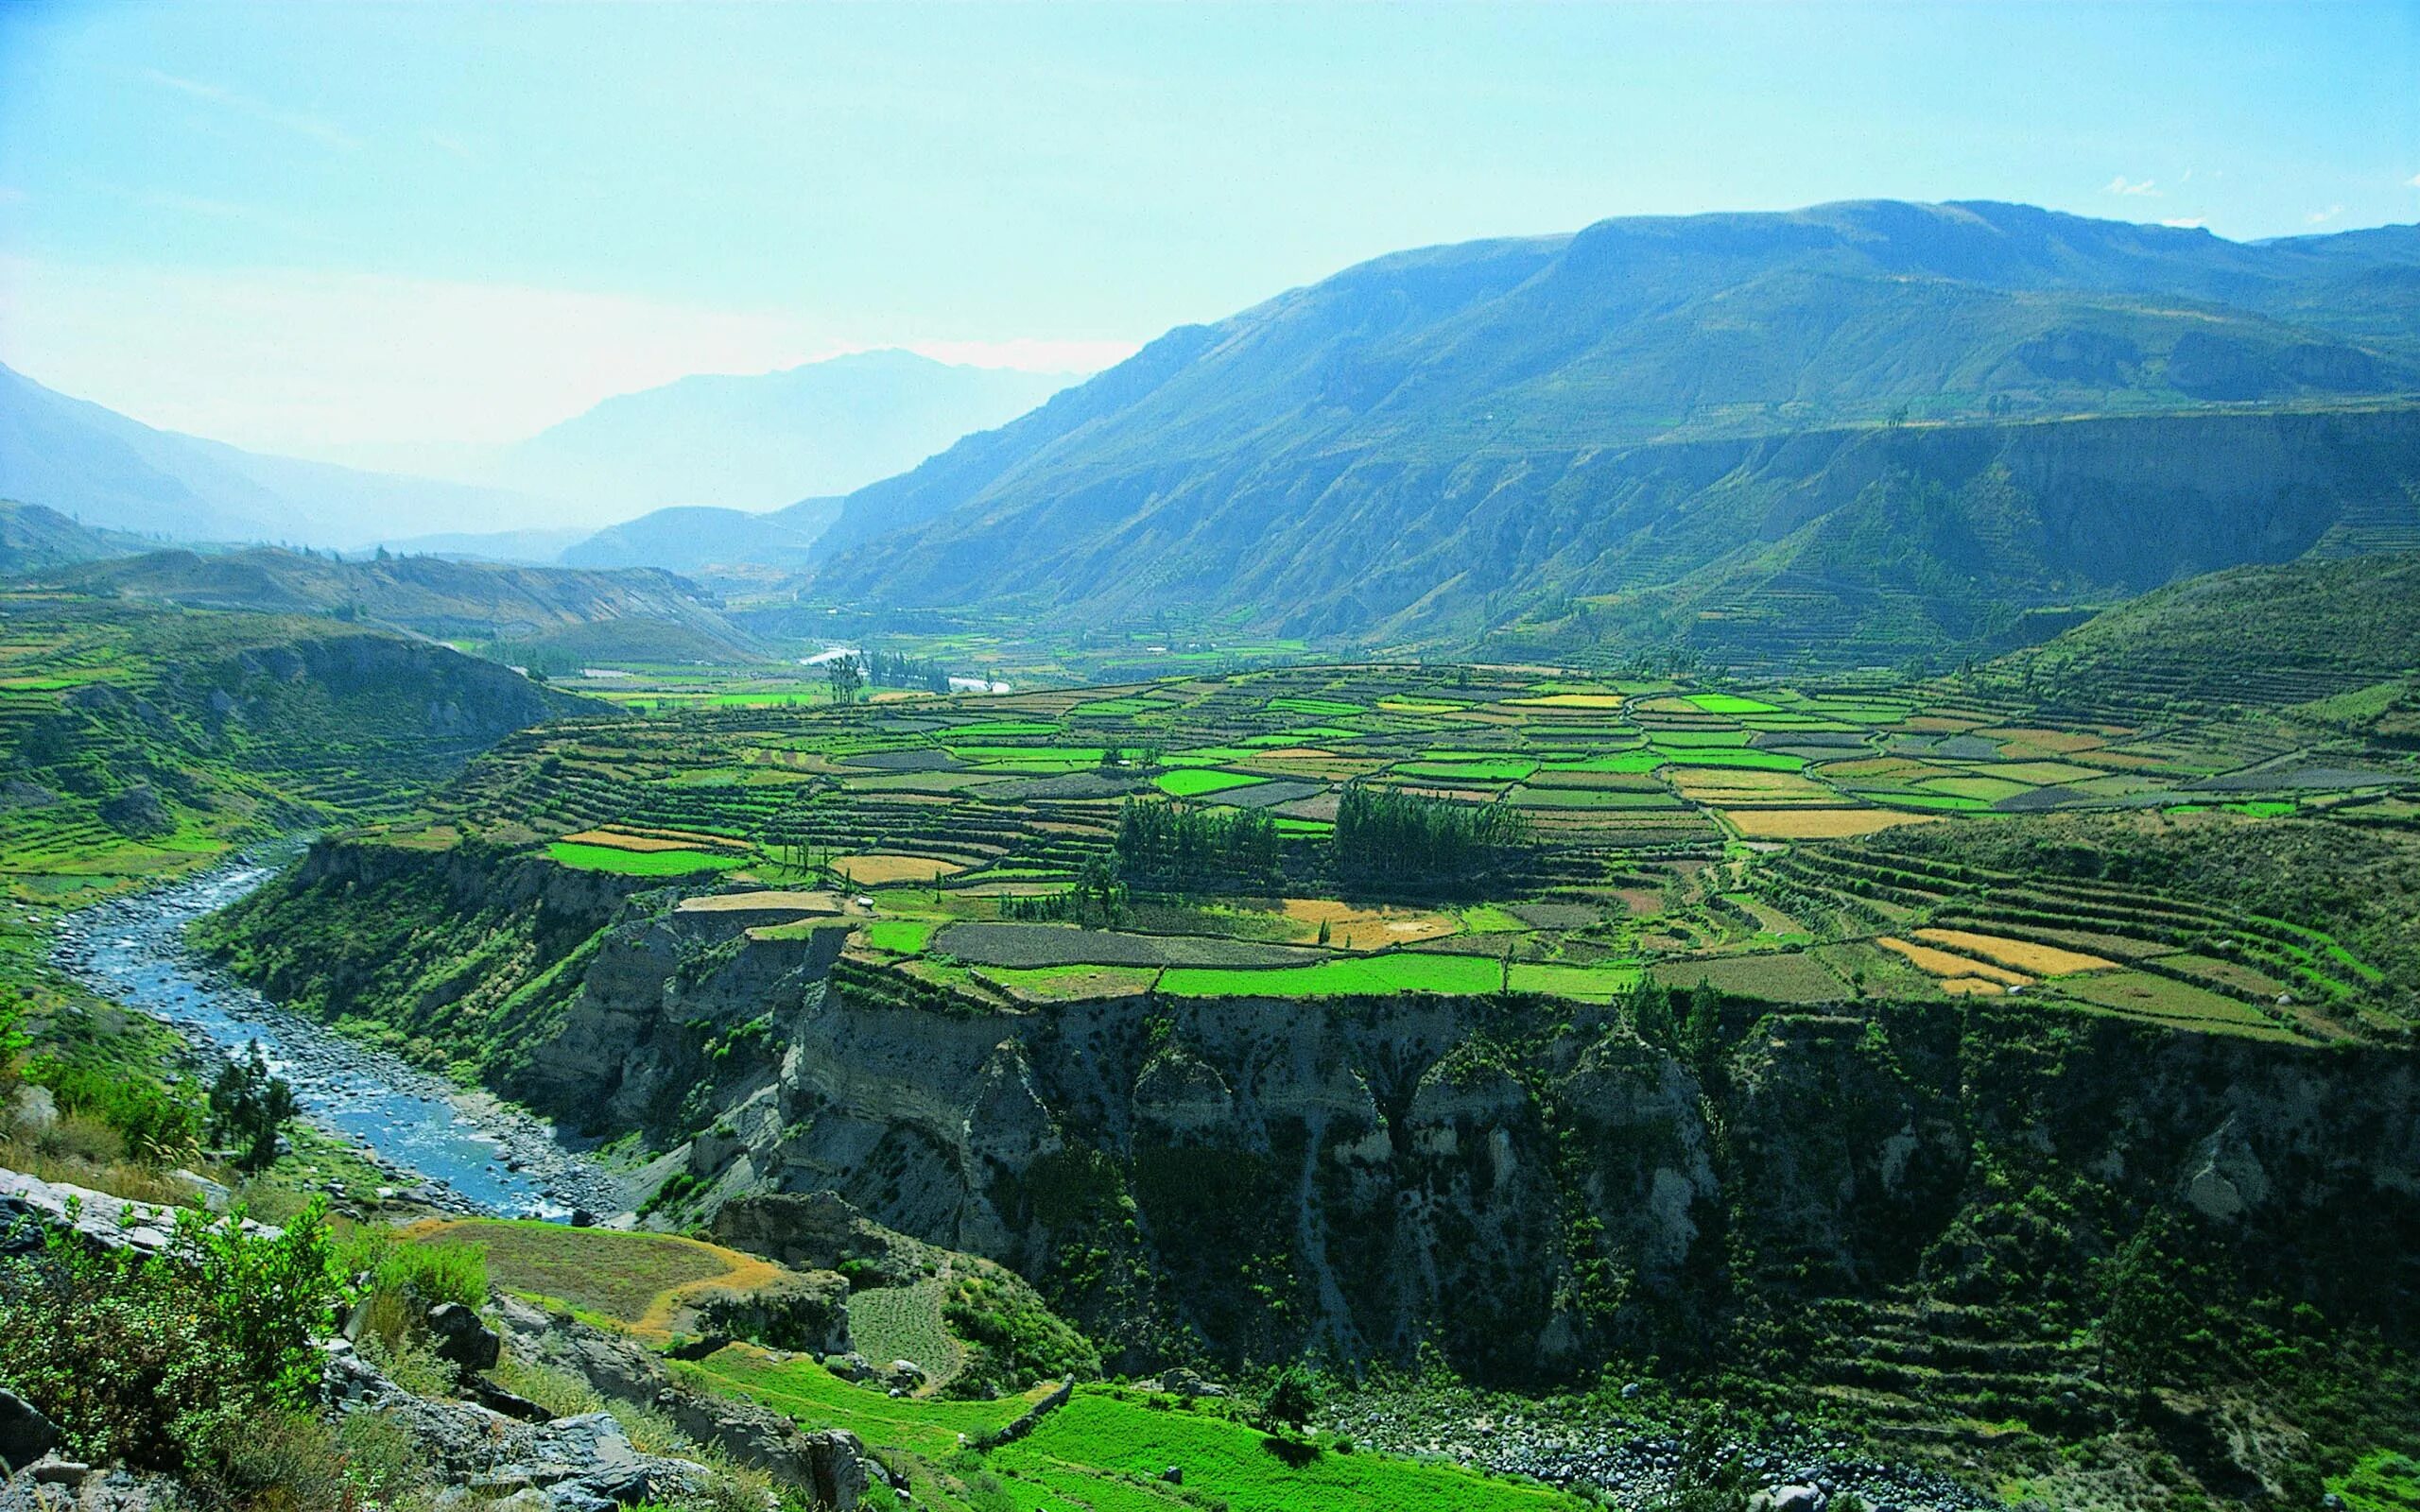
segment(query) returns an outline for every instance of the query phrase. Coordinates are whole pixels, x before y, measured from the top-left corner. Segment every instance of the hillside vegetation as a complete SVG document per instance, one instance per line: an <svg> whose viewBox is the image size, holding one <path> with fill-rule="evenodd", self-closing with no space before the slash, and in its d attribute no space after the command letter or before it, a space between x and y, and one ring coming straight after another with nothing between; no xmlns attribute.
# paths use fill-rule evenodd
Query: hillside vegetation
<svg viewBox="0 0 2420 1512"><path fill-rule="evenodd" d="M0 500L0 576L9 576L155 550L160 542L124 532L88 528L64 514L45 507Z"/></svg>
<svg viewBox="0 0 2420 1512"><path fill-rule="evenodd" d="M2420 528L2406 492L2415 420L2386 403L2413 389L2420 328L2408 305L2368 297L2362 274L2420 264L2420 240L2401 234L2239 247L2204 234L2083 220L2015 206L1847 204L1786 215L1609 221L1569 237L1470 244L1383 257L1210 326L1182 328L1027 417L853 496L821 546L814 593L892 608L978 605L1094 624L1170 612L1336 641L1462 644L1508 629L1531 648L1618 654L1676 640L1727 662L1892 663L1912 653L2032 640L2007 611L2101 605L2194 572L2295 556L2326 539L2410 543Z"/></svg>
<svg viewBox="0 0 2420 1512"><path fill-rule="evenodd" d="M697 585L656 567L604 571L519 566L422 555L351 561L267 546L215 554L166 551L66 568L45 576L79 593L269 614L318 614L385 626L437 639L499 643L505 647L602 626L624 629L648 652L664 640L684 660L751 661L760 654L752 641L722 619L717 601Z"/></svg>
<svg viewBox="0 0 2420 1512"><path fill-rule="evenodd" d="M20 593L0 595L0 743L7 776L0 783L0 867L14 882L50 892L193 866L237 839L263 838L341 816L387 812L407 803L423 785L443 778L506 732L581 709L580 701L444 647L328 620L193 610Z"/></svg>
<svg viewBox="0 0 2420 1512"><path fill-rule="evenodd" d="M2229 570L2169 586L2110 610L2043 645L2012 655L1986 674L1992 681L2080 707L2205 708L2233 703L2269 709L2311 703L2319 717L2340 720L2360 716L2366 689L2373 719L2402 695L2420 663L2420 556L2406 553Z"/></svg>

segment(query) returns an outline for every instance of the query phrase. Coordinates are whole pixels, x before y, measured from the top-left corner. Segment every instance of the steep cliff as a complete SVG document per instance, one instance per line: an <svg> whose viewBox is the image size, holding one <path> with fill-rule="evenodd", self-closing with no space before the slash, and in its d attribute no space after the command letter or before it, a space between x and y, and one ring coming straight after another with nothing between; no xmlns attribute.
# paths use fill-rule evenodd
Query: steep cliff
<svg viewBox="0 0 2420 1512"><path fill-rule="evenodd" d="M1749 1370L1847 1393L1923 1387L1977 1414L2050 1418L2089 1407L2100 1367L2076 1341L2105 1306L2107 1266L2148 1224L2174 1215L2181 1255L2231 1295L2311 1303L2331 1320L2409 1339L2420 1278L2420 1083L2410 1053L2206 1037L2003 1000L1804 1009L1709 999L1680 1034L1623 1005L1591 1008L1536 999L1099 1000L1018 1013L974 1012L945 995L890 993L861 967L834 970L838 928L764 938L619 885L506 859L326 846L277 896L219 926L251 972L303 1005L347 1003L410 1031L515 1043L481 1062L497 1084L601 1131L638 1128L679 1157L664 1216L686 1223L754 1194L833 1192L891 1229L1006 1263L1100 1341L1114 1368L1184 1360L1228 1366L1311 1354L1409 1362L1429 1348L1473 1378L1524 1383L1583 1376L1612 1361ZM1936 1364L1877 1364L1841 1342L1910 1305L1952 1310L1982 1353L1943 1385ZM493 939L476 989L447 997L431 955L465 939L425 927L452 908ZM336 951L325 940L415 899L422 922ZM317 941L272 959L265 942L308 915Z"/></svg>

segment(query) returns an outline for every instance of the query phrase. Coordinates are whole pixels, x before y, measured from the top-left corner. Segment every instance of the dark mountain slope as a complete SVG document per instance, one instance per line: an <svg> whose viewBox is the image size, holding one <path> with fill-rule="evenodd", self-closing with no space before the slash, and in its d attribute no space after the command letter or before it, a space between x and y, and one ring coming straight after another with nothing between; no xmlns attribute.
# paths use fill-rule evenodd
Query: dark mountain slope
<svg viewBox="0 0 2420 1512"><path fill-rule="evenodd" d="M717 604L697 586L669 573L648 569L597 572L410 557L367 561L337 561L268 547L211 556L169 551L85 566L55 575L61 583L79 592L177 603L190 607L263 612L349 615L438 638L515 641L585 625L630 623L677 627L690 642L711 642L732 655L746 655L747 640L723 621Z"/></svg>
<svg viewBox="0 0 2420 1512"><path fill-rule="evenodd" d="M0 850L8 872L140 873L186 866L222 843L357 814L392 810L512 730L601 706L548 689L498 665L425 642L325 619L185 610L166 606L72 598L49 593L0 594L0 632L9 644L6 668L16 685L0 711Z"/></svg>
<svg viewBox="0 0 2420 1512"><path fill-rule="evenodd" d="M43 507L0 500L0 577L155 550L159 543L125 532L89 528L59 511Z"/></svg>
<svg viewBox="0 0 2420 1512"><path fill-rule="evenodd" d="M1848 204L1788 214L1606 222L1571 237L1473 244L1382 258L1209 327L1184 328L1024 419L854 495L820 548L817 593L881 605L985 604L1073 620L1189 609L1304 634L1455 643L1556 608L1565 596L1687 584L1679 600L1862 492L1908 441L1956 421L2000 422L2006 434L1940 442L1964 454L2024 453L2046 497L2067 489L2059 458L2094 455L2100 440L2053 441L2006 421L2087 416L2344 407L2420 389L2420 323L2352 299L2347 286L2420 270L2420 233L2398 231L2260 246L1996 205ZM2314 496L2287 523L2209 524L2193 543L2141 547L2076 586L2122 593L2245 558L2221 541L2264 541L2255 556L2291 556L2338 522ZM2366 471L2339 467L2338 510L2397 495L2409 433L2394 420L2352 420ZM2156 453L2097 467L2107 494L2160 493L2153 514L2209 491L2192 456ZM2242 432L2130 432L2133 445L2187 438L2250 456L2293 448L2293 425L2264 412ZM2051 584L2104 558L2101 543L2065 540L2051 535L2014 576ZM1969 463L1950 461L1944 487L1962 487ZM1855 598L1828 609L1864 621Z"/></svg>
<svg viewBox="0 0 2420 1512"><path fill-rule="evenodd" d="M558 558L565 566L583 568L657 567L685 573L725 564L744 563L793 570L807 564L815 541L838 514L839 499L811 499L766 513L700 506L668 507L607 528L562 551Z"/></svg>

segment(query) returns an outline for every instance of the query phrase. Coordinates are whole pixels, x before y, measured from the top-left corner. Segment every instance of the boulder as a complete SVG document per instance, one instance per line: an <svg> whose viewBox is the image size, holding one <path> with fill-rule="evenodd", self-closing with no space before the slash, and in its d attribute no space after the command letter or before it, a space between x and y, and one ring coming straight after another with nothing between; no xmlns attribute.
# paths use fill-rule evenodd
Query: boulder
<svg viewBox="0 0 2420 1512"><path fill-rule="evenodd" d="M170 1512L192 1503L167 1477L116 1468L98 1470L78 1463L51 1459L39 1461L0 1484L0 1512Z"/></svg>
<svg viewBox="0 0 2420 1512"><path fill-rule="evenodd" d="M1749 1500L1749 1512L1821 1512L1826 1501L1824 1494L1819 1487L1807 1485L1786 1485L1758 1491Z"/></svg>
<svg viewBox="0 0 2420 1512"><path fill-rule="evenodd" d="M436 1355L466 1371L484 1371L493 1368L501 1357L501 1338L470 1309L458 1303L446 1302L429 1308L424 1320L434 1337Z"/></svg>
<svg viewBox="0 0 2420 1512"><path fill-rule="evenodd" d="M0 1467L11 1471L24 1469L44 1455L59 1443L60 1432L56 1424L29 1402L9 1390L0 1389Z"/></svg>
<svg viewBox="0 0 2420 1512"><path fill-rule="evenodd" d="M599 1412L557 1419L526 1431L510 1443L506 1456L471 1479L472 1489L507 1497L530 1488L542 1491L553 1512L608 1512L609 1508L702 1494L710 1485L709 1471L691 1461L639 1453L612 1415Z"/></svg>
<svg viewBox="0 0 2420 1512"><path fill-rule="evenodd" d="M833 1271L792 1272L747 1291L708 1289L693 1293L671 1322L672 1332L724 1338L743 1338L773 1348L822 1354L847 1350L851 1346L847 1303L850 1290L848 1281Z"/></svg>

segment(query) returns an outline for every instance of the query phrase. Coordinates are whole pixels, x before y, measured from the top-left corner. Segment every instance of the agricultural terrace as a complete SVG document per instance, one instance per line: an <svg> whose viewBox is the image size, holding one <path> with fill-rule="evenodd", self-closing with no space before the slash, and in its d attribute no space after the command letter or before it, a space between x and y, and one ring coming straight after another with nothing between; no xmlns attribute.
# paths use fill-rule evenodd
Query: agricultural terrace
<svg viewBox="0 0 2420 1512"><path fill-rule="evenodd" d="M914 1359L939 1377L934 1386L900 1396L880 1380L846 1381L807 1355L729 1342L701 1358L673 1358L669 1367L703 1388L752 1399L811 1429L848 1429L907 1478L913 1503L941 1512L1083 1505L1145 1509L1199 1507L1205 1492L1233 1508L1474 1508L1518 1512L1564 1512L1582 1503L1540 1486L1481 1476L1461 1468L1340 1448L1325 1437L1274 1438L1241 1421L1242 1406L1083 1385L1025 1438L994 1445L992 1436L1053 1398L1061 1382L1046 1381L998 1395L955 1400L944 1391L951 1353L968 1349L944 1321L941 1279L855 1291L846 1301L851 1340L873 1360ZM683 1237L534 1222L428 1221L402 1231L407 1244L479 1248L493 1284L658 1349L683 1332L687 1310L707 1296L742 1294L796 1282L796 1274L769 1262ZM1184 1468L1183 1488L1159 1477L1170 1464Z"/></svg>
<svg viewBox="0 0 2420 1512"><path fill-rule="evenodd" d="M848 708L718 708L557 723L510 737L392 838L425 845L475 835L574 867L659 879L687 891L814 886L872 900L840 967L853 988L1011 1013L1090 997L1523 993L1600 1004L1650 981L1790 1004L1988 995L2207 1032L2316 1041L2404 1032L2417 970L2342 900L2292 917L2242 900L2275 897L2273 880L2195 862L2179 880L2160 874L2162 847L2256 854L2359 832L2395 867L2411 830L2412 758L2323 741L2284 722L2142 724L2061 715L1943 685L1871 680L1731 689L1492 669L1369 666L1284 669L1123 686L886 701Z"/></svg>
<svg viewBox="0 0 2420 1512"><path fill-rule="evenodd" d="M1238 1512L1339 1508L1381 1512L1568 1512L1587 1503L1546 1486L1485 1477L1454 1465L1397 1458L1319 1438L1276 1438L1240 1420L1239 1406L1085 1384L1025 1437L986 1449L975 1448L1048 1395L1048 1386L991 1402L886 1399L880 1391L842 1381L808 1358L776 1356L737 1343L682 1369L704 1386L749 1397L810 1429L842 1428L856 1433L907 1475L914 1503L941 1509L1013 1507L1022 1512L1085 1506L1126 1512L1166 1512L1219 1504ZM1181 1482L1163 1478L1170 1466L1182 1470Z"/></svg>

